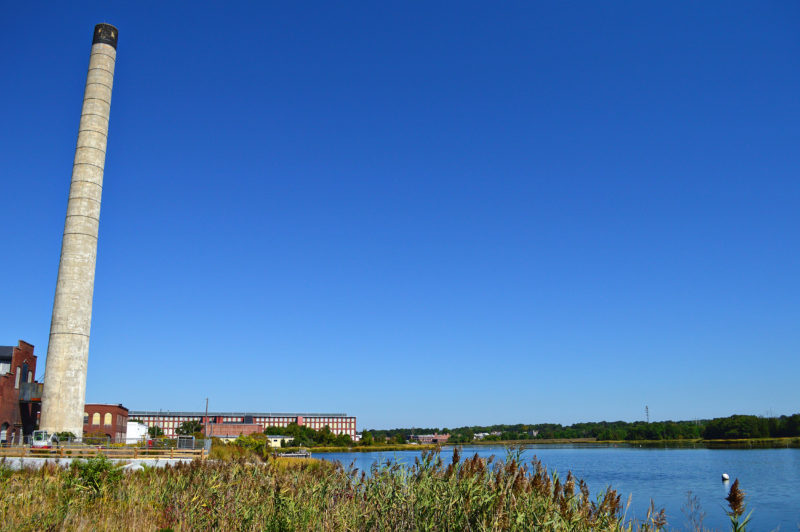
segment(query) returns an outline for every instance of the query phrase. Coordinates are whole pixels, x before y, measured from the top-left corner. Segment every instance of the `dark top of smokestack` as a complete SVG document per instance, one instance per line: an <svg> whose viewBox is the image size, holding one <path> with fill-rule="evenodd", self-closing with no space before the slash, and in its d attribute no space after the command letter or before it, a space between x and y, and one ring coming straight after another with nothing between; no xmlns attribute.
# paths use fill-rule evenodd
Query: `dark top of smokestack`
<svg viewBox="0 0 800 532"><path fill-rule="evenodd" d="M100 43L108 44L116 49L117 45L118 32L117 28L109 24L103 23L96 25L94 31L93 44Z"/></svg>

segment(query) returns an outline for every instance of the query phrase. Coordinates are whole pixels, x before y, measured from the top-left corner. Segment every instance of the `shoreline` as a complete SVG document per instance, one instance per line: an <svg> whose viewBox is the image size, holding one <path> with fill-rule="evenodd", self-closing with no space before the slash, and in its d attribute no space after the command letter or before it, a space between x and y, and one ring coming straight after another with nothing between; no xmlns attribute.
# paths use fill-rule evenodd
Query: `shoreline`
<svg viewBox="0 0 800 532"><path fill-rule="evenodd" d="M372 452L412 451L432 450L446 448L476 446L512 446L535 447L541 445L577 445L591 447L597 446L662 448L709 449L765 449L800 448L800 437L783 437L779 438L764 438L709 440L697 439L685 440L598 440L591 438L524 440L488 441L480 441L465 443L449 443L441 445L403 444L343 447L312 447L307 449L313 454L318 453L349 453Z"/></svg>

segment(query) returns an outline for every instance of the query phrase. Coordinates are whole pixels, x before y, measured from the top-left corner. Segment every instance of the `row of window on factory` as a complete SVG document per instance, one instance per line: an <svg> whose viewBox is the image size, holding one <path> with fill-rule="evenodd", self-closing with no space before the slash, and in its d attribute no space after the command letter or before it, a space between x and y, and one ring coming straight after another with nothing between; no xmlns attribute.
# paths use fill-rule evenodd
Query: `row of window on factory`
<svg viewBox="0 0 800 532"><path fill-rule="evenodd" d="M95 426L99 426L101 423L101 413L93 413L91 417L91 425ZM113 421L113 417L111 413L105 413L103 417L103 425L107 426L111 426ZM127 421L123 418L125 417L117 414L117 425L124 425ZM84 412L84 424L88 426L90 417L88 413Z"/></svg>
<svg viewBox="0 0 800 532"><path fill-rule="evenodd" d="M169 422L202 421L202 416L142 416L143 421L150 422L156 421L161 422ZM329 417L323 418L305 418L307 424L327 424L333 426L333 424L346 425L351 425L355 422L353 418ZM252 422L259 423L281 423L285 424L297 422L297 417L254 417ZM241 423L246 421L243 417L223 417L221 422L228 423ZM215 422L215 417L211 416L210 422Z"/></svg>

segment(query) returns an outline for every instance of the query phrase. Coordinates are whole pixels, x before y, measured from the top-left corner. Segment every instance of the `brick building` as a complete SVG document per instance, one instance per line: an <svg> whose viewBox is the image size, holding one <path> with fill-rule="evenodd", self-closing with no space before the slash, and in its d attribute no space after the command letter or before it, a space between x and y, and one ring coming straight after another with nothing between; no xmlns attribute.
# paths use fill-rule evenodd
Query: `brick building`
<svg viewBox="0 0 800 532"><path fill-rule="evenodd" d="M37 358L34 354L34 346L19 339L17 346L0 346L0 443L22 443L25 436L29 436L36 427L41 404L42 384L34 380Z"/></svg>
<svg viewBox="0 0 800 532"><path fill-rule="evenodd" d="M93 436L108 437L112 443L123 443L126 441L128 417L129 410L120 404L86 404L84 408L84 424L83 429L84 437L89 436Z"/></svg>
<svg viewBox="0 0 800 532"><path fill-rule="evenodd" d="M354 439L356 435L356 416L348 416L343 413L323 413L319 414L309 413L271 413L223 412L209 413L207 418L205 412L130 411L130 418L140 420L148 426L159 426L163 431L165 437L174 437L178 434L174 431L187 421L197 421L205 425L208 421L209 433L214 435L237 430L247 431L254 430L251 426L257 426L261 433L269 427L274 427L276 432L291 423L319 430L327 425L334 434L347 434ZM224 428L225 425L234 426L234 428Z"/></svg>
<svg viewBox="0 0 800 532"><path fill-rule="evenodd" d="M208 426L208 436L218 438L227 441L234 440L240 436L244 436L263 433L264 429L263 425L252 423L253 424L239 423L210 423Z"/></svg>
<svg viewBox="0 0 800 532"><path fill-rule="evenodd" d="M412 435L410 437L411 440L423 444L442 444L447 443L450 437L450 434L442 434L434 433L436 434Z"/></svg>

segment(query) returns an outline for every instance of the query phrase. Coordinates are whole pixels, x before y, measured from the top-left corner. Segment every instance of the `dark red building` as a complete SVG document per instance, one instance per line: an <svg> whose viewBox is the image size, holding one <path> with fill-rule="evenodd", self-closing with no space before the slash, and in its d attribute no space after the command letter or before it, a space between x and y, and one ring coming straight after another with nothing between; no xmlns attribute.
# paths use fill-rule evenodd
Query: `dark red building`
<svg viewBox="0 0 800 532"><path fill-rule="evenodd" d="M0 346L0 443L9 444L14 443L19 444L24 442L24 436L29 436L36 427L41 404L42 384L35 380L36 362L37 358L34 354L34 346L19 339L17 346Z"/></svg>
<svg viewBox="0 0 800 532"><path fill-rule="evenodd" d="M128 409L120 404L86 404L84 410L84 420L83 437L102 436L109 437L111 442L118 443L123 443L126 441L128 417Z"/></svg>
<svg viewBox="0 0 800 532"><path fill-rule="evenodd" d="M208 436L222 439L227 441L235 439L240 435L245 436L253 434L263 434L264 429L262 425L258 424L233 423L225 424L209 423L211 424L207 424Z"/></svg>
<svg viewBox="0 0 800 532"><path fill-rule="evenodd" d="M415 435L411 435L409 439L416 441L421 444L444 444L449 440L450 434L442 434L434 433L436 434Z"/></svg>

